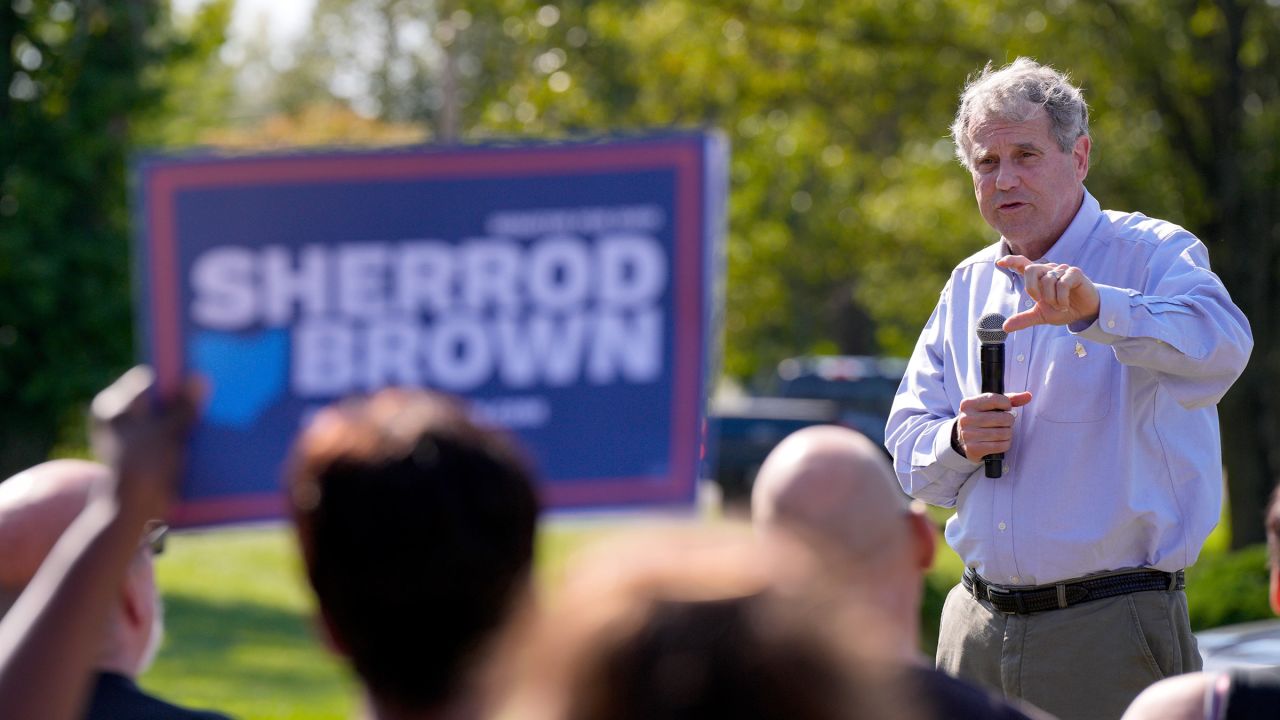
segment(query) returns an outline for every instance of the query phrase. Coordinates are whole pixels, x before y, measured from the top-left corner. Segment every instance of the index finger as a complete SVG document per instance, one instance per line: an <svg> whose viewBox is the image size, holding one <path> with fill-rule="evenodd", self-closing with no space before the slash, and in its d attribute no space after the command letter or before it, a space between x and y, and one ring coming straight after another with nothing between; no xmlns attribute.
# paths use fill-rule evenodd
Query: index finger
<svg viewBox="0 0 1280 720"><path fill-rule="evenodd" d="M1032 263L1026 256L1016 255L1006 255L996 262L997 266L1015 271L1021 275Z"/></svg>
<svg viewBox="0 0 1280 720"><path fill-rule="evenodd" d="M1044 323L1037 307L1032 309L1020 312L1006 319L1001 328L1007 333L1012 333L1027 328Z"/></svg>

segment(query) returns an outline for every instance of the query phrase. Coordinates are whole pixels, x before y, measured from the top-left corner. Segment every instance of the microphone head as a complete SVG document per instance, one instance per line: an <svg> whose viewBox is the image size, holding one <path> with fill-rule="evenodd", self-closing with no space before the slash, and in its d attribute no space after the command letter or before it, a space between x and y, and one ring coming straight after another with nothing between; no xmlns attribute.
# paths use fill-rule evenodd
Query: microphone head
<svg viewBox="0 0 1280 720"><path fill-rule="evenodd" d="M976 334L982 344L1004 344L1008 334L1003 330L1003 325L1007 318L1002 313L986 313L979 319Z"/></svg>

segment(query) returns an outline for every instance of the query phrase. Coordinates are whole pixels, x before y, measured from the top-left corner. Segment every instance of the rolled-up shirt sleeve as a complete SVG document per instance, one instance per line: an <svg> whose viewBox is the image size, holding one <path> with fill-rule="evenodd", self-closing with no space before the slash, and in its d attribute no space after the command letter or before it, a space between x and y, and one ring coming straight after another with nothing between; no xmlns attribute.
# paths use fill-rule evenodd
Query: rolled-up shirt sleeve
<svg viewBox="0 0 1280 720"><path fill-rule="evenodd" d="M948 315L947 300L950 287L949 283L942 293L938 304L921 334L896 395L886 427L886 446L894 459L894 469L903 490L911 496L933 505L953 507L962 486L980 465L955 452L949 443L958 405L948 392L946 366L947 349L946 344Z"/></svg>
<svg viewBox="0 0 1280 720"><path fill-rule="evenodd" d="M1119 363L1156 372L1161 383L1184 408L1193 409L1216 404L1243 371L1254 345L1248 321L1235 304L1217 276L1209 268L1207 252L1203 244L1185 231L1159 244L1151 258L1148 286L1139 290L1097 284L1100 301L1098 320L1085 327L1072 326L1070 330L1087 339L1111 346Z"/></svg>

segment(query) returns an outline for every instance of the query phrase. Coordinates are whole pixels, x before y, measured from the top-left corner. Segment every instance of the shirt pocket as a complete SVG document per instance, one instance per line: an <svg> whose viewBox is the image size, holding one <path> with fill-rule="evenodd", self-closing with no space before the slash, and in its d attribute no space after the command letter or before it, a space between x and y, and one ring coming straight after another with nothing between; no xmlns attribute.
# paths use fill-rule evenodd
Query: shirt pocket
<svg viewBox="0 0 1280 720"><path fill-rule="evenodd" d="M1045 379L1038 392L1032 387L1036 418L1055 423L1087 423L1100 421L1109 414L1112 401L1113 372L1115 361L1111 348L1068 335L1051 339L1048 348L1049 358Z"/></svg>

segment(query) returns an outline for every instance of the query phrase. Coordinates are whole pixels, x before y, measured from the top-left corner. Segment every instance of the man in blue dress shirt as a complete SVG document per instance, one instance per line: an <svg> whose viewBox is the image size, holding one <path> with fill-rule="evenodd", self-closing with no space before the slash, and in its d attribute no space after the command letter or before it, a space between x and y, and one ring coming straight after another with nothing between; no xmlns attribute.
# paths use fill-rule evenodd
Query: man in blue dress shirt
<svg viewBox="0 0 1280 720"><path fill-rule="evenodd" d="M1223 486L1216 404L1243 370L1253 345L1248 322L1210 269L1205 245L1179 226L1138 214L1103 210L1083 185L1089 166L1088 112L1080 90L1053 69L1023 58L999 70L988 67L966 86L952 130L960 161L971 171L980 212L1002 239L961 262L954 270L915 348L887 425L886 439L900 483L910 495L935 505L957 508L945 536L966 563L966 573L943 607L938 667L1029 701L1066 720L1118 718L1142 688L1168 675L1199 669L1201 661L1188 622L1182 570L1193 563L1219 516ZM977 319L991 312L1006 316L1005 395L982 393ZM983 457L1004 453L1001 478L985 477Z"/></svg>

